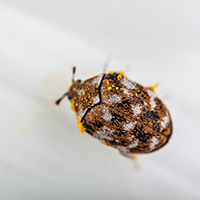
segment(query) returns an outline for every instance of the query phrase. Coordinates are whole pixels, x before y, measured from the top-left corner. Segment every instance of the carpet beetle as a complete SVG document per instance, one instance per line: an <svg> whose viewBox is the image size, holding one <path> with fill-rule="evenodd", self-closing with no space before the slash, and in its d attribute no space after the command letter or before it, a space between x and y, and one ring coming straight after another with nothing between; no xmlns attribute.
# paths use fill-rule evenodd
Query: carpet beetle
<svg viewBox="0 0 200 200"><path fill-rule="evenodd" d="M71 103L71 108L76 114L78 123L77 124L80 133L85 132L108 146L118 149L121 154L129 158L133 158L135 154L144 153L149 153L159 149L167 143L172 133L172 123L169 112L163 103L156 95L154 91L155 86L149 87L145 87L140 84L130 80L125 76L123 72L110 72L95 76L84 81L79 80L75 81L74 79L75 71L75 66L73 69L73 75L71 87L61 98L56 101L57 106L66 95Z"/></svg>

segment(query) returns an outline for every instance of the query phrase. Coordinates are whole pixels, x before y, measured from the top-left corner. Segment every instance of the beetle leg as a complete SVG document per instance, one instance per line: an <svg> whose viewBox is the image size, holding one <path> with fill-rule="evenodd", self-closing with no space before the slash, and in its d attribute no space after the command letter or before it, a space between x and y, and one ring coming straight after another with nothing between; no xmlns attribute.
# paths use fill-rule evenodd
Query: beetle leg
<svg viewBox="0 0 200 200"><path fill-rule="evenodd" d="M134 164L134 168L136 171L140 171L141 169L140 165L138 161L138 154L133 154L131 158L133 160Z"/></svg>
<svg viewBox="0 0 200 200"><path fill-rule="evenodd" d="M110 55L108 56L107 57L104 64L103 73L105 74L109 64L110 64L110 62L112 58Z"/></svg>

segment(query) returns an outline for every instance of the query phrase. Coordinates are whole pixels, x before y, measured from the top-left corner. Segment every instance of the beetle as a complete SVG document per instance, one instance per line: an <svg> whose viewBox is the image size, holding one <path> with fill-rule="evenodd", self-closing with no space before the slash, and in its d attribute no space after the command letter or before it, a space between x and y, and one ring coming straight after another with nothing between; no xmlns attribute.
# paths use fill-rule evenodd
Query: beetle
<svg viewBox="0 0 200 200"><path fill-rule="evenodd" d="M55 102L58 106L65 96L67 96L71 103L71 108L76 114L78 123L77 124L80 133L85 132L108 146L118 149L121 154L129 158L133 158L135 154L154 152L164 146L169 140L172 134L172 121L169 113L166 107L154 92L155 86L149 87L145 87L138 83L130 80L125 76L123 72L113 72L103 73L83 81L79 80L75 81L74 79L76 67L73 67L72 83L68 91L60 98Z"/></svg>

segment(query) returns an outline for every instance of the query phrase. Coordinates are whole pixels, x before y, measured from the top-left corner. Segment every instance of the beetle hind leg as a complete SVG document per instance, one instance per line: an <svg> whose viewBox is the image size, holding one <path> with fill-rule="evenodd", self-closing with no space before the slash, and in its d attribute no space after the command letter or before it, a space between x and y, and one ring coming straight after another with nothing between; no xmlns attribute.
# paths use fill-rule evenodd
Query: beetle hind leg
<svg viewBox="0 0 200 200"><path fill-rule="evenodd" d="M131 158L133 160L134 168L137 172L141 171L141 169L138 159L138 154L133 154Z"/></svg>

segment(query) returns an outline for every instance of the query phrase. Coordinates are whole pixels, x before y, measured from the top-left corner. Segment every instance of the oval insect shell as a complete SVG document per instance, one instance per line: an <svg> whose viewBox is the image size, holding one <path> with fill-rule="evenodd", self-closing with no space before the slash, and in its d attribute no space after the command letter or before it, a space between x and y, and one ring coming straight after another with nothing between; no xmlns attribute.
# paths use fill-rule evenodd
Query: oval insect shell
<svg viewBox="0 0 200 200"><path fill-rule="evenodd" d="M77 88L70 94L73 100L72 105L75 105L75 111L79 121L78 125L81 131L85 131L92 136L107 145L118 149L120 153L127 157L131 157L135 153L147 153L155 151L165 145L168 141L172 132L172 124L170 116L165 106L152 90L128 79L121 73L115 73L111 72L104 75L96 76L83 82L79 83Z"/></svg>

